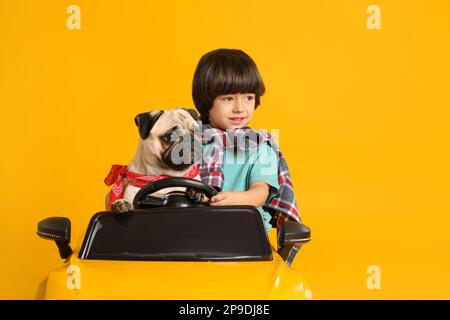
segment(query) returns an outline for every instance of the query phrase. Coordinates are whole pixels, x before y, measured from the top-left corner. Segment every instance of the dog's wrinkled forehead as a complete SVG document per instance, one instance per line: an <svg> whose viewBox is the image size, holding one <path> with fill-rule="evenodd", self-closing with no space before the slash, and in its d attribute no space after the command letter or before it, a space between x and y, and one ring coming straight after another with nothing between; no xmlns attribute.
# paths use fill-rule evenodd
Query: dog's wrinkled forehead
<svg viewBox="0 0 450 320"><path fill-rule="evenodd" d="M163 113L159 119L155 124L151 131L151 134L155 134L157 136L164 133L169 130L173 131L174 129L185 130L193 131L195 125L197 125L196 121L192 117L189 113L181 109L177 109L175 110L170 110Z"/></svg>
<svg viewBox="0 0 450 320"><path fill-rule="evenodd" d="M196 121L198 117L195 111L191 109L177 108L178 109L165 111L157 110L140 114L135 117L135 122L139 129L140 137L144 140L149 137L150 133L154 136L159 136L168 130L172 130L175 128L185 130L193 131L194 127L198 125Z"/></svg>

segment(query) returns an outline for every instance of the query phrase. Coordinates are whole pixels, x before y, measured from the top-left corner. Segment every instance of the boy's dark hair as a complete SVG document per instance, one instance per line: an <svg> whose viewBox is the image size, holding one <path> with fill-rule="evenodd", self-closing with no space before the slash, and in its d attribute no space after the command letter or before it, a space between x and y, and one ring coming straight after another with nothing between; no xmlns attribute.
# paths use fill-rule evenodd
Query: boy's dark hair
<svg viewBox="0 0 450 320"><path fill-rule="evenodd" d="M255 63L250 56L241 50L233 49L218 49L204 54L198 63L193 79L192 92L193 100L203 122L209 123L209 110L212 108L214 100L218 95L240 93L251 93L255 94L255 109L260 103L260 97L265 93L265 87L261 76Z"/></svg>

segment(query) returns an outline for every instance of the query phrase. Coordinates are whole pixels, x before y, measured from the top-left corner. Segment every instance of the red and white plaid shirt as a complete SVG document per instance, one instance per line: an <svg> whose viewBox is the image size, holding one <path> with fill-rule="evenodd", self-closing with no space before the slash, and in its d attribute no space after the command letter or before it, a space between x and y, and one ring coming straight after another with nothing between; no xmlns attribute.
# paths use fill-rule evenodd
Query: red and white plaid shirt
<svg viewBox="0 0 450 320"><path fill-rule="evenodd" d="M292 181L286 160L270 134L260 130L255 130L248 127L233 130L228 132L203 124L203 134L202 138L203 158L200 175L203 182L211 186L220 191L223 186L224 178L222 170L223 166L223 158L224 150L227 146L227 142L231 141L236 144L237 140L241 142L236 145L241 148L248 149L257 147L262 143L268 143L278 156L278 181L280 186L278 194L270 200L269 204L264 206L271 214L274 220L272 224L279 230L284 222L288 219L301 222L293 188Z"/></svg>

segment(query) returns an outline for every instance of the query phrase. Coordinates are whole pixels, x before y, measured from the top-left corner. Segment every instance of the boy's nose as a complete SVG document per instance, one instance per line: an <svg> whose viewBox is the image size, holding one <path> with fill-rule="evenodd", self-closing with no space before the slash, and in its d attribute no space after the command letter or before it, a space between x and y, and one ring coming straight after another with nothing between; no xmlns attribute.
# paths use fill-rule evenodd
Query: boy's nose
<svg viewBox="0 0 450 320"><path fill-rule="evenodd" d="M234 105L233 112L238 113L240 113L244 111L243 107L243 103L240 99L236 99Z"/></svg>

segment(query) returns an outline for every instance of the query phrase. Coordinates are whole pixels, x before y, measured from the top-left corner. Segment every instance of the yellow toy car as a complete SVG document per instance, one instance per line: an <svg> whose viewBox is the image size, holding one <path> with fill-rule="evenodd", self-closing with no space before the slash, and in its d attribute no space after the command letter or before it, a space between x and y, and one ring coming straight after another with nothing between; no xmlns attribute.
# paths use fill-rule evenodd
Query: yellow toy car
<svg viewBox="0 0 450 320"><path fill-rule="evenodd" d="M300 223L286 222L280 233L278 251L274 231L267 237L260 212L253 206L232 206L214 207L193 203L185 192L176 191L168 193L161 199L152 198L149 194L168 187L188 187L211 198L217 191L196 180L181 178L170 178L153 182L141 189L134 199L134 210L129 214L116 214L108 211L95 214L91 219L80 248L74 250L70 247L71 229L70 219L59 217L48 218L38 224L38 236L56 241L61 258L65 259L64 265L50 273L38 292L38 298L49 299L175 299L311 299L311 291L298 272L289 266L301 245L310 240L310 230Z"/></svg>

